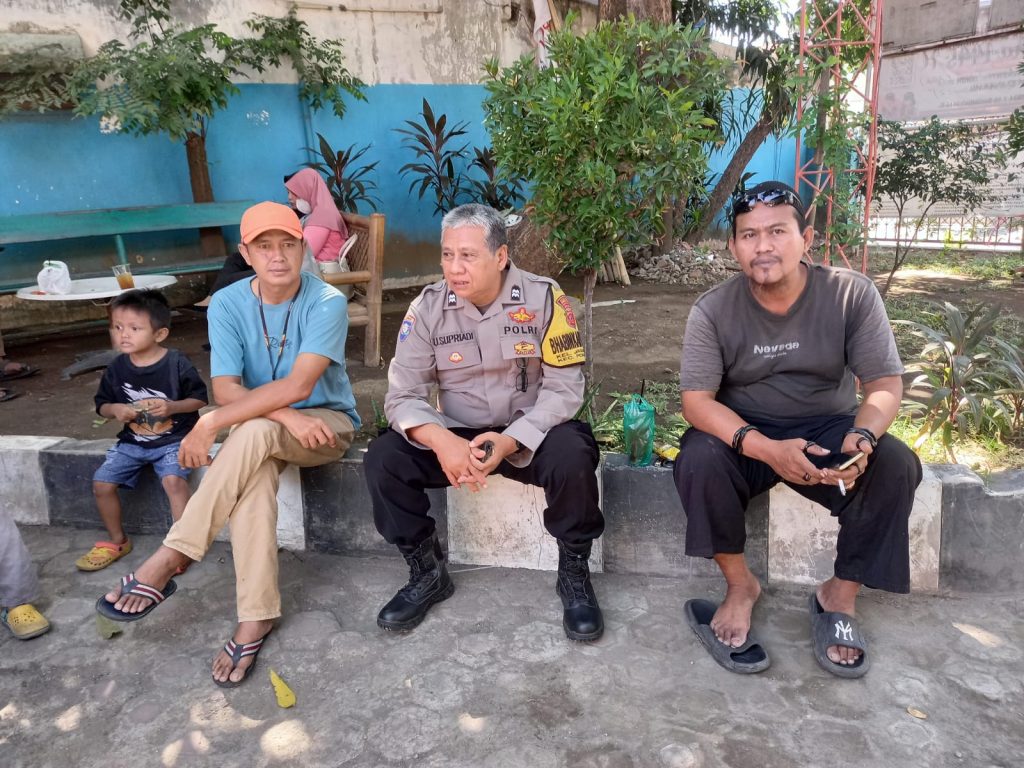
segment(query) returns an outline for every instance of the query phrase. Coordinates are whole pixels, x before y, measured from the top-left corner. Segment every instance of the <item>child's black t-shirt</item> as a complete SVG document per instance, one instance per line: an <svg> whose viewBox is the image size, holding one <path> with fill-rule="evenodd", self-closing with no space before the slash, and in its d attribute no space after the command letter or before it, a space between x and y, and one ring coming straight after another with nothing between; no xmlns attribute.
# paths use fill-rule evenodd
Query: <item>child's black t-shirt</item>
<svg viewBox="0 0 1024 768"><path fill-rule="evenodd" d="M207 387L187 356L175 349L168 349L166 356L151 366L139 367L133 364L128 354L120 354L107 366L95 398L96 413L104 404L121 403L134 407L139 413L135 421L127 424L118 435L118 440L150 448L160 447L181 441L198 421L198 412L176 414L162 420L148 414L147 402L154 400L178 401L193 398L208 402Z"/></svg>

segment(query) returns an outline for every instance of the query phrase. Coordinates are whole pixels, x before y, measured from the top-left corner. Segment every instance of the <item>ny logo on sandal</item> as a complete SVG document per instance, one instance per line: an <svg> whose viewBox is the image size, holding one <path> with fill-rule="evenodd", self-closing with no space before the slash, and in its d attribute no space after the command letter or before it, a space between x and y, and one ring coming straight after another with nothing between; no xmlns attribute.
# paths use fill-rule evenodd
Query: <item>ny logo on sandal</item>
<svg viewBox="0 0 1024 768"><path fill-rule="evenodd" d="M845 641L852 641L853 637L852 632L853 632L852 625L848 622L844 625L843 621L837 621L835 625L835 638Z"/></svg>

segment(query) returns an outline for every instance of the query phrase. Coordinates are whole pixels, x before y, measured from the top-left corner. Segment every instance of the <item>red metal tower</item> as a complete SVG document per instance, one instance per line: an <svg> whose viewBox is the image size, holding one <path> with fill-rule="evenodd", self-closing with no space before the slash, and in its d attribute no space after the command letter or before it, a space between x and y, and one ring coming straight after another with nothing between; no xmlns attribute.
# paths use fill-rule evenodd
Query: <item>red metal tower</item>
<svg viewBox="0 0 1024 768"><path fill-rule="evenodd" d="M831 264L837 255L848 268L854 261L862 272L867 270L867 232L871 211L877 148L877 97L881 52L883 0L801 0L801 17L799 66L801 75L810 68L828 66L827 88L837 97L845 97L848 109L857 109L861 101L866 118L864 135L857 135L849 168L823 168L815 156L803 163L804 138L799 132L796 138L796 185L805 184L813 190L815 198L808 216L813 216L816 208L824 207L825 218L818 217L817 228L825 233L823 260ZM836 194L845 194L835 178L836 173L853 175L850 194L858 209L862 206L860 243L853 245L834 241L829 234L837 211ZM797 105L798 124L802 120L808 105L802 98ZM855 51L861 58L851 67L849 51ZM835 120L839 108L837 104L827 118ZM867 6L866 15L858 6Z"/></svg>

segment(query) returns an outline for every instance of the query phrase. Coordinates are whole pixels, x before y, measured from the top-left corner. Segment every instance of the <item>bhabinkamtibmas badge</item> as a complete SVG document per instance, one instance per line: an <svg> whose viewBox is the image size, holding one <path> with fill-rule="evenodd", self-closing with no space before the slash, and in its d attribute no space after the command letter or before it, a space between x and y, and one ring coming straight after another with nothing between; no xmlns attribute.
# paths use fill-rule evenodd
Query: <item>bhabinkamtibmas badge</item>
<svg viewBox="0 0 1024 768"><path fill-rule="evenodd" d="M545 363L554 367L566 367L585 363L585 352L582 339L570 301L560 289L552 287L553 312L542 342L542 358Z"/></svg>

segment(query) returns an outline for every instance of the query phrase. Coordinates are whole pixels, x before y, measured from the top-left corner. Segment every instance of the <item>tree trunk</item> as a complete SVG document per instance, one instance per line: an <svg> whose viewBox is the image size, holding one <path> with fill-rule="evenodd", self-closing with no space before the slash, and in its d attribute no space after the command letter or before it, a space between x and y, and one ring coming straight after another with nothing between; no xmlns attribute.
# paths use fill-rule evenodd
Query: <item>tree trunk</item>
<svg viewBox="0 0 1024 768"><path fill-rule="evenodd" d="M815 126L815 143L816 147L812 162L812 167L817 170L816 186L822 189L824 150L823 146L828 116L820 106L829 92L831 72L823 71L818 86L817 104L819 105ZM815 201L812 201L807 222L815 231L819 231L818 222L818 207ZM834 193L834 184L829 193Z"/></svg>
<svg viewBox="0 0 1024 768"><path fill-rule="evenodd" d="M662 240L664 252L671 252L675 245L675 209L674 205L669 205L662 211L662 221L664 234Z"/></svg>
<svg viewBox="0 0 1024 768"><path fill-rule="evenodd" d="M609 21L624 18L631 14L639 21L648 20L655 23L672 24L671 0L598 0L598 21ZM652 243L652 255L658 256L670 251L675 243L672 219L672 211L670 207L662 213L665 230L663 238Z"/></svg>
<svg viewBox="0 0 1024 768"><path fill-rule="evenodd" d="M598 9L598 21L621 19L632 13L638 20L648 20L658 23L668 24L672 22L671 5L671 0L599 0Z"/></svg>
<svg viewBox="0 0 1024 768"><path fill-rule="evenodd" d="M205 137L201 134L189 132L185 144L193 201L199 203L214 202L205 145ZM199 230L201 252L205 258L224 258L226 253L223 235L220 228L204 228Z"/></svg>
<svg viewBox="0 0 1024 768"><path fill-rule="evenodd" d="M626 15L626 0L599 0L598 11L598 21L611 21L622 17Z"/></svg>
<svg viewBox="0 0 1024 768"><path fill-rule="evenodd" d="M703 239L718 213L727 202L754 154L772 131L772 122L763 112L758 121L743 139L712 192L707 203L701 211L698 220L699 224L685 237L685 242L695 245Z"/></svg>
<svg viewBox="0 0 1024 768"><path fill-rule="evenodd" d="M593 317L592 313L594 289L597 281L597 272L595 268L588 268L583 271L584 307L584 344L586 359L584 372L587 387L591 386L593 382L594 361L593 356Z"/></svg>
<svg viewBox="0 0 1024 768"><path fill-rule="evenodd" d="M658 23L667 24L671 23L672 18L671 13L671 0L626 0L626 6L627 14L631 13L639 20L648 20Z"/></svg>

